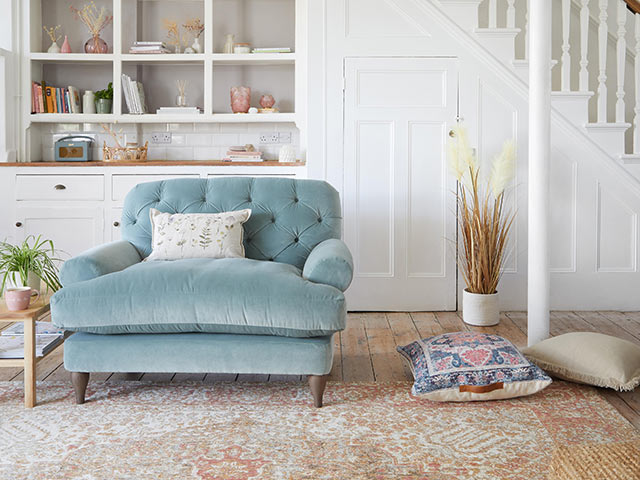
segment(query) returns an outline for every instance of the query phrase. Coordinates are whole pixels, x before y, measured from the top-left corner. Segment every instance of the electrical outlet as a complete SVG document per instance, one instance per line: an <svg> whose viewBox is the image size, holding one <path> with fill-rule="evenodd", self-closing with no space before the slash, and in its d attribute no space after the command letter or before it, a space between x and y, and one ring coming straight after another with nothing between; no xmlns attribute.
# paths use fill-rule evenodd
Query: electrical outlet
<svg viewBox="0 0 640 480"><path fill-rule="evenodd" d="M159 132L157 133L152 133L151 139L151 143L154 144L171 144L172 142L172 134L169 132Z"/></svg>
<svg viewBox="0 0 640 480"><path fill-rule="evenodd" d="M287 144L291 143L292 139L291 132L283 132L279 133L279 143L282 144Z"/></svg>
<svg viewBox="0 0 640 480"><path fill-rule="evenodd" d="M279 134L277 133L264 133L260 134L260 143L263 144L275 144L279 143Z"/></svg>

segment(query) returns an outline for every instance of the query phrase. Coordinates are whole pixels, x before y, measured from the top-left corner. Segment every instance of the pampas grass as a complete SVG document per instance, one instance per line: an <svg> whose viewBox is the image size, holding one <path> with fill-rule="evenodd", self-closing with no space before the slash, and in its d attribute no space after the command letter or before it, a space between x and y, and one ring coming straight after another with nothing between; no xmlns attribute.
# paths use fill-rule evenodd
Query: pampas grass
<svg viewBox="0 0 640 480"><path fill-rule="evenodd" d="M496 292L507 255L506 249L509 235L515 215L504 210L505 189L513 178L515 166L515 149L512 141L505 142L502 152L493 159L490 176L486 185L480 185L479 178L480 169L469 143L466 129L460 125L453 129L455 135L449 140L448 151L451 169L459 183L457 197L460 237L458 257L458 265L470 293L485 294L492 294Z"/></svg>

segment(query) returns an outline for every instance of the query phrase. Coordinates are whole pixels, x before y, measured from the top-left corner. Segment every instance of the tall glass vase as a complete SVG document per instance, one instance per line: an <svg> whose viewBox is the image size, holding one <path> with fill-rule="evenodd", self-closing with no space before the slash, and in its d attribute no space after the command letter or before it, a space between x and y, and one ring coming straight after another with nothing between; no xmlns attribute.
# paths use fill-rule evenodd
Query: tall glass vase
<svg viewBox="0 0 640 480"><path fill-rule="evenodd" d="M85 43L84 49L86 53L93 54L104 54L108 53L108 45L99 35L95 35Z"/></svg>

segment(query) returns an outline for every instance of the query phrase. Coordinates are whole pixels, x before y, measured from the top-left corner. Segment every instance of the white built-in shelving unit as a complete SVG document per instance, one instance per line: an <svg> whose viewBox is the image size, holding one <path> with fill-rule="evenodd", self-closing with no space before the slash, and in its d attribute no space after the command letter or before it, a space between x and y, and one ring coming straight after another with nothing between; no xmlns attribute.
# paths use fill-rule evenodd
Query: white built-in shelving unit
<svg viewBox="0 0 640 480"><path fill-rule="evenodd" d="M148 124L219 123L293 123L301 129L304 107L304 74L301 57L305 45L299 33L305 31L306 0L94 0L98 7L105 6L114 16L113 22L101 36L109 44L109 54L85 54L82 47L90 36L83 24L74 18L69 8L70 4L79 7L90 0L28 0L25 15L23 84L25 141L28 149L37 150L38 125L57 123L81 124L100 123ZM58 87L74 86L82 90L101 90L113 81L114 95L112 114L31 114L31 81L43 82ZM196 16L204 22L205 30L200 40L204 53L196 54L179 53L155 55L128 54L133 41L166 41L163 19L168 18L181 23ZM154 113L134 116L128 113L121 85L121 73L143 82L150 113L162 106L174 106L177 80L187 80L187 103L202 108L203 115L158 115ZM230 106L230 88L239 85L252 87L252 106L257 106L260 95L269 93L274 96L280 113L266 114L232 114ZM290 47L293 53L279 54L223 54L223 47L227 33L235 33L235 42L250 42L252 47ZM47 54L50 41L42 26L61 25L61 35L68 35L73 54Z"/></svg>

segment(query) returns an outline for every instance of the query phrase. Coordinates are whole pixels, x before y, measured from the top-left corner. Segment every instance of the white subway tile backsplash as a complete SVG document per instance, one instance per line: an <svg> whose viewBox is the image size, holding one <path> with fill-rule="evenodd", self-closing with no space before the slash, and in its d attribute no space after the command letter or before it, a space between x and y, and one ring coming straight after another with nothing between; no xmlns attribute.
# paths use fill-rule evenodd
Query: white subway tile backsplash
<svg viewBox="0 0 640 480"><path fill-rule="evenodd" d="M186 138L186 134L173 134L172 137L171 145L174 146L183 146L187 143Z"/></svg>
<svg viewBox="0 0 640 480"><path fill-rule="evenodd" d="M166 147L166 160L193 160L194 152L192 147Z"/></svg>
<svg viewBox="0 0 640 480"><path fill-rule="evenodd" d="M194 159L202 161L210 160L221 160L226 152L226 149L217 147L194 147Z"/></svg>
<svg viewBox="0 0 640 480"><path fill-rule="evenodd" d="M247 133L247 124L243 123L229 123L227 124L220 124L220 133Z"/></svg>
<svg viewBox="0 0 640 480"><path fill-rule="evenodd" d="M151 147L151 145L148 149L148 160L165 160L167 155L165 147L157 147L155 146Z"/></svg>
<svg viewBox="0 0 640 480"><path fill-rule="evenodd" d="M215 133L219 133L220 131L220 124L209 124L205 123L201 124L202 123L198 123L194 125L194 130L197 134L198 132Z"/></svg>
<svg viewBox="0 0 640 480"><path fill-rule="evenodd" d="M50 162L54 161L55 158L54 153L54 148L50 148L46 147L48 148L43 148L42 159L42 160L46 162Z"/></svg>
<svg viewBox="0 0 640 480"><path fill-rule="evenodd" d="M212 145L213 141L212 134L200 133L195 134L191 134L187 135L187 144L194 146L207 146Z"/></svg>
<svg viewBox="0 0 640 480"><path fill-rule="evenodd" d="M193 124L167 124L167 131L172 132L179 132L190 133L194 131L194 129Z"/></svg>
<svg viewBox="0 0 640 480"><path fill-rule="evenodd" d="M235 134L217 134L212 136L213 145L229 147L230 146L237 145L239 142L239 135Z"/></svg>

